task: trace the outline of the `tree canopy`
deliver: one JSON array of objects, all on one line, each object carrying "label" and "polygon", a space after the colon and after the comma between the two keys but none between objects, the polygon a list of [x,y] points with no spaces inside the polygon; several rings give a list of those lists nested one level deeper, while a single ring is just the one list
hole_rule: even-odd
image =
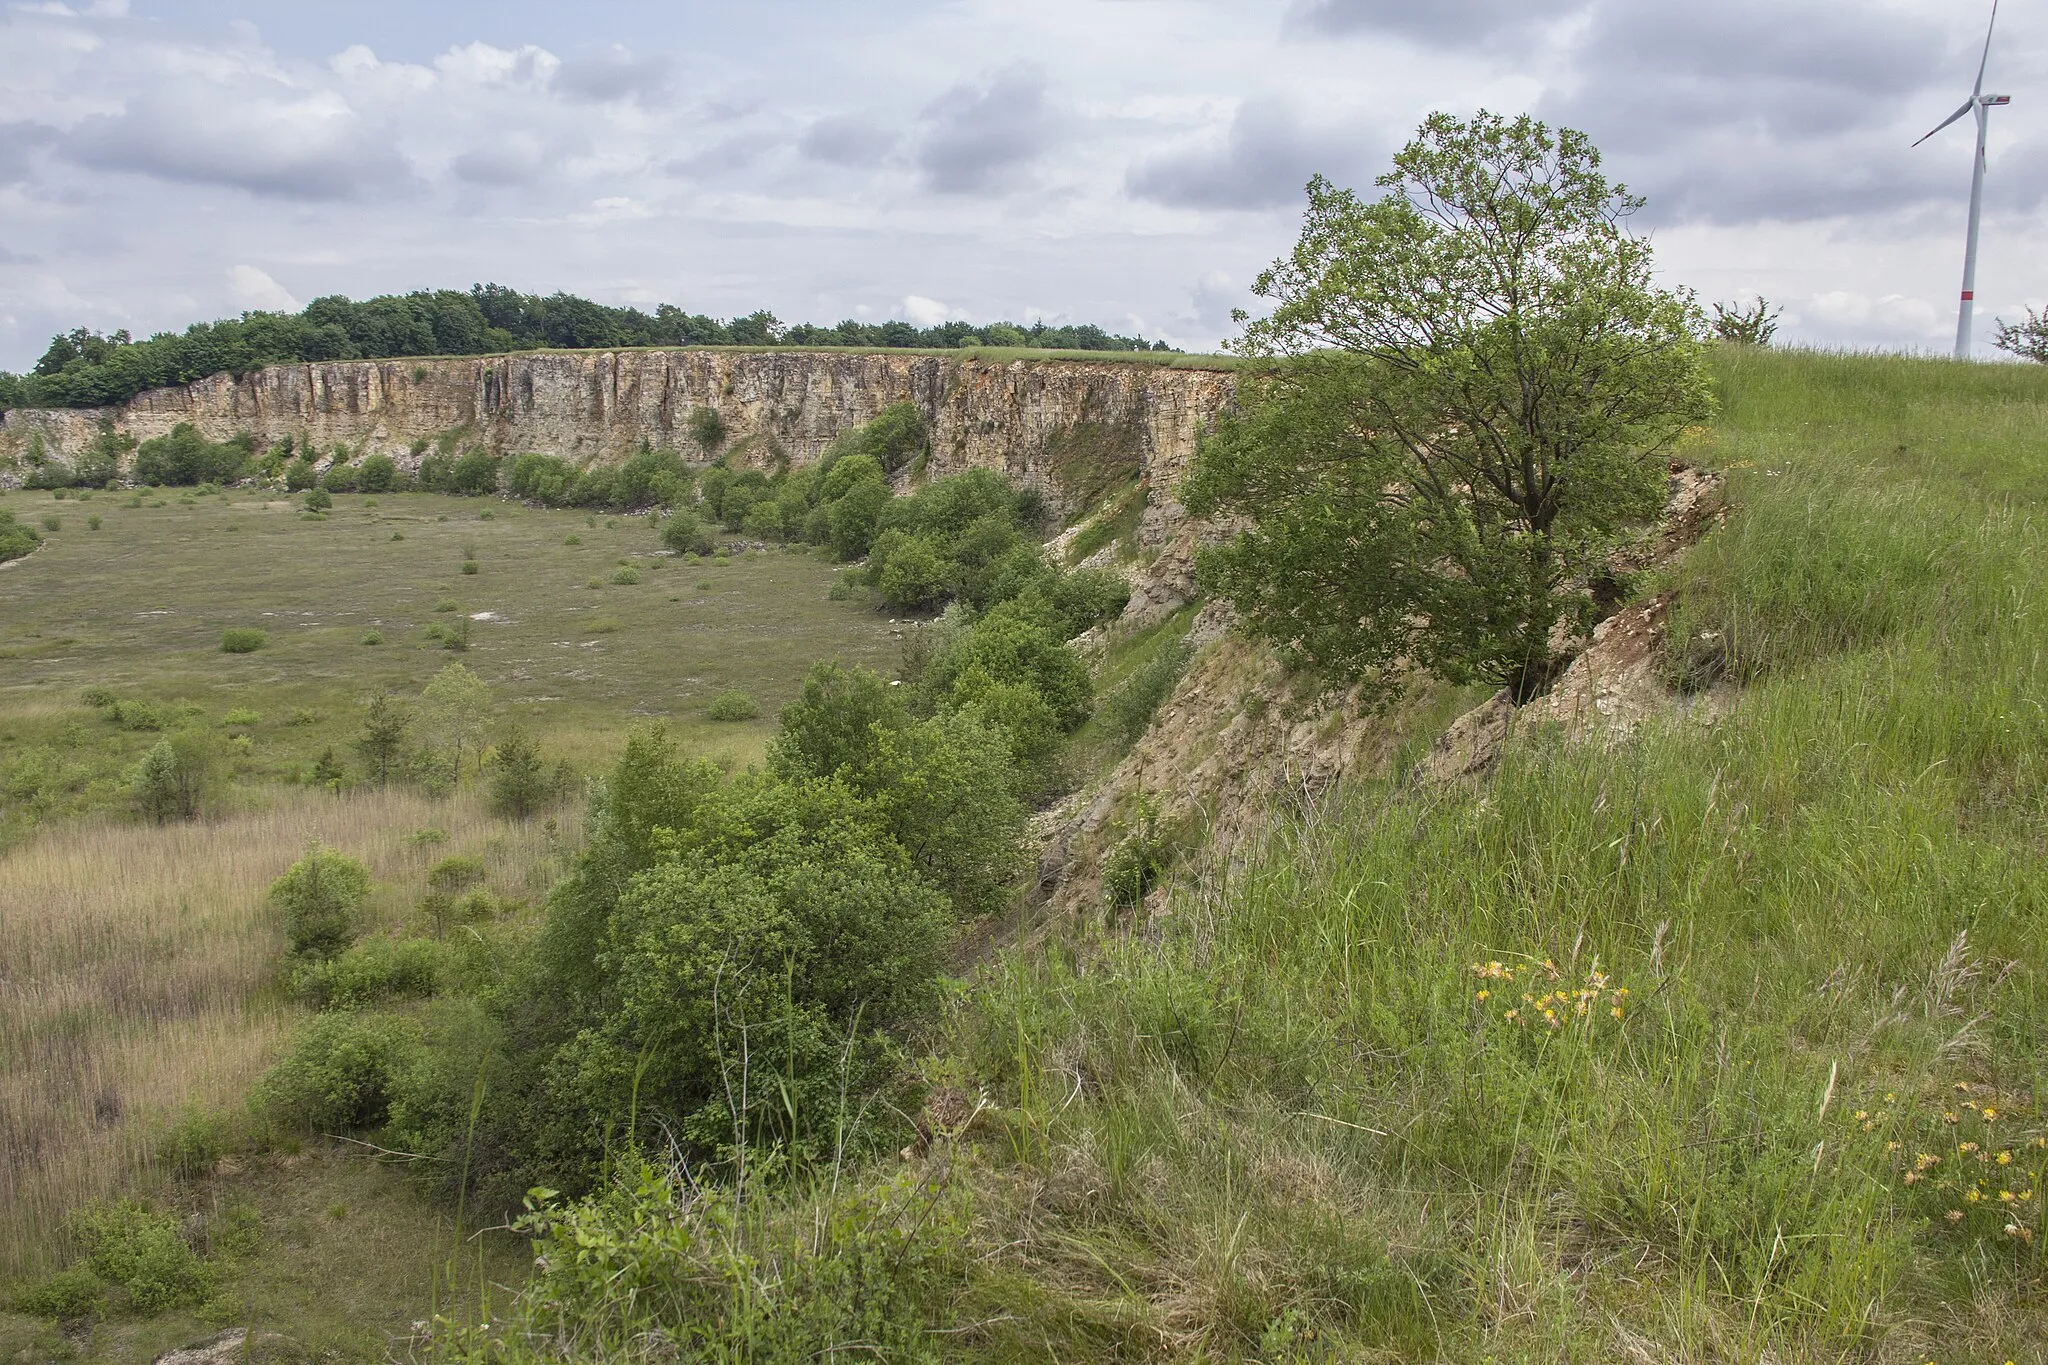
[{"label": "tree canopy", "polygon": [[316,298],[299,313],[253,312],[136,340],[125,329],[106,336],[82,327],[57,336],[27,375],[0,374],[0,412],[13,407],[73,407],[117,404],[147,389],[188,383],[218,373],[242,373],[275,363],[447,355],[478,355],[522,350],[778,344],[867,348],[955,348],[980,345],[1111,351],[1170,350],[1164,342],[1114,335],[1093,324],[1066,325],[950,322],[922,328],[903,321],[786,326],[766,309],[723,321],[664,303],[651,311],[609,306],[569,294],[533,295],[491,282],[462,290],[425,290],[358,301],[339,295]]},{"label": "tree canopy", "polygon": [[1270,315],[1248,325],[1238,348],[1276,363],[1243,383],[1240,409],[1203,445],[1182,496],[1196,515],[1246,517],[1247,529],[1202,558],[1207,585],[1236,604],[1249,625],[1294,659],[1333,676],[1390,682],[1400,662],[1458,681],[1489,679],[1531,696],[1555,671],[1557,627],[1583,625],[1592,607],[1586,584],[1605,571],[1616,544],[1660,510],[1668,455],[1687,426],[1707,417],[1712,403],[1701,361],[1705,321],[1692,297],[1654,285],[1650,244],[1625,226],[1643,201],[1601,175],[1599,153],[1582,133],[1482,112],[1469,122],[1433,114],[1377,183],[1386,193],[1371,201],[1315,177],[1298,245],[1259,277],[1254,291],[1275,303]]}]

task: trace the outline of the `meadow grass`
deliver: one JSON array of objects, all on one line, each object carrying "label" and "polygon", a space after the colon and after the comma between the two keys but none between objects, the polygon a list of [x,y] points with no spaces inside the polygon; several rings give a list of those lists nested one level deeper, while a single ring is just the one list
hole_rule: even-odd
[{"label": "meadow grass", "polygon": [[335,797],[312,791],[285,792],[268,809],[217,822],[146,826],[89,821],[44,831],[0,858],[0,1280],[51,1268],[66,1252],[61,1230],[65,1211],[96,1198],[164,1184],[154,1151],[166,1126],[188,1111],[237,1113],[256,1076],[281,1053],[300,1014],[277,987],[283,939],[277,914],[264,897],[269,886],[311,843],[321,842],[365,861],[375,880],[365,911],[367,933],[421,928],[416,907],[430,863],[457,852],[482,857],[498,895],[535,903],[563,868],[572,832],[498,820],[470,795],[448,802],[390,789]]},{"label": "meadow grass", "polygon": [[1749,687],[1718,727],[1654,726],[1611,748],[1523,734],[1496,775],[1469,791],[1366,782],[1282,821],[1256,855],[1188,882],[1142,934],[1089,929],[1002,957],[967,992],[932,1067],[990,1089],[999,1109],[974,1143],[981,1254],[959,1311],[984,1359],[2043,1361],[2043,1204],[2048,1126],[2034,1107],[2048,1042],[2041,834],[2048,741],[2048,605],[2039,501],[2048,494],[2048,374],[2037,368],[1722,349],[1714,361],[1725,407],[1702,457],[1729,470],[1734,516],[1668,576],[1683,596],[1681,640],[1705,639]]},{"label": "meadow grass", "polygon": [[[493,687],[501,721],[519,721],[547,754],[591,772],[606,764],[633,723],[664,719],[686,745],[747,763],[760,755],[776,710],[795,695],[807,667],[826,657],[893,671],[900,646],[885,618],[855,603],[828,601],[833,570],[822,557],[776,549],[694,564],[663,554],[647,518],[532,509],[499,500],[424,495],[338,496],[326,520],[303,522],[297,504],[239,489],[156,507],[100,498],[104,529],[62,531],[35,555],[7,566],[0,628],[0,846],[35,822],[119,804],[124,775],[159,736],[111,721],[79,700],[87,687],[157,704],[166,723],[218,726],[231,709],[252,708],[261,720],[234,730],[249,741],[222,753],[230,807],[258,802],[275,782],[295,780],[329,747],[349,766],[365,698],[383,690],[414,698],[438,669],[459,660]],[[757,697],[765,715],[748,724],[715,724],[703,714],[714,697],[738,688]],[[265,646],[246,655],[219,652],[222,631],[240,626],[266,630]],[[452,652],[433,633],[467,620],[467,648]],[[14,492],[5,501],[19,512],[41,506],[51,495]],[[611,582],[622,558],[640,570],[637,583]],[[480,572],[459,573],[472,552]]]}]

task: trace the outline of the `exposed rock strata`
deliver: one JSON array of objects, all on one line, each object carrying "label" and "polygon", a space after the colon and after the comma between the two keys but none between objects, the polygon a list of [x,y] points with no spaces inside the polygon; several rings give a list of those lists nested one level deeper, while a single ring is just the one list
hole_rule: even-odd
[{"label": "exposed rock strata", "polygon": [[[1100,861],[1122,836],[1142,793],[1166,828],[1197,833],[1207,856],[1227,859],[1279,809],[1311,805],[1343,779],[1386,775],[1394,769],[1410,734],[1427,733],[1454,693],[1435,684],[1418,684],[1387,714],[1361,708],[1358,689],[1329,693],[1288,674],[1270,649],[1227,633],[1228,608],[1211,602],[1199,614],[1190,638],[1200,652],[1147,731],[1107,779],[1042,820],[1041,886],[1057,908],[1078,908],[1098,901]],[[1681,716],[1708,724],[1733,704],[1732,683],[1690,695],[1673,691],[1661,662],[1667,597],[1626,606],[1598,625],[1590,640],[1560,643],[1578,654],[1549,692],[1518,709],[1503,692],[1455,717],[1410,772],[1418,782],[1448,782],[1489,772],[1514,730],[1549,724],[1573,740],[1615,742],[1652,717]],[[1665,512],[1654,532],[1621,557],[1624,568],[1643,569],[1665,563],[1723,518],[1719,476],[1684,466],[1672,470]],[[1205,528],[1183,519],[1140,579],[1119,631],[1152,624],[1193,598],[1187,560]]]},{"label": "exposed rock strata", "polygon": [[1062,506],[1077,506],[1104,474],[1143,474],[1159,490],[1177,485],[1200,433],[1233,398],[1232,372],[1125,361],[997,361],[937,354],[702,350],[538,352],[495,357],[284,364],[142,394],[116,409],[15,410],[0,418],[0,457],[23,455],[36,432],[49,452],[65,459],[91,442],[103,417],[142,440],[189,421],[215,441],[246,431],[266,445],[288,436],[328,453],[338,444],[406,459],[416,442],[463,428],[501,453],[546,452],[587,463],[621,458],[644,442],[702,455],[690,433],[690,415],[701,406],[718,411],[732,446],[753,462],[815,460],[835,437],[901,400],[917,403],[933,427],[933,474],[988,467],[1045,490]]}]

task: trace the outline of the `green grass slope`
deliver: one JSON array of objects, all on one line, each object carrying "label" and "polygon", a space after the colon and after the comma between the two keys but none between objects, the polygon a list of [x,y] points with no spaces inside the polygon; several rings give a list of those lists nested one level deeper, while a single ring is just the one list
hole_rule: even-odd
[{"label": "green grass slope", "polygon": [[1184,893],[1157,929],[1024,952],[994,965],[957,1015],[948,1068],[991,1089],[998,1119],[975,1144],[976,1244],[956,1315],[985,1359],[2038,1361],[2048,1357],[2043,1301],[2044,1120],[2034,1104],[2045,1055],[2043,781],[2048,745],[2043,499],[2048,496],[2048,371],[1913,360],[1722,350],[1715,359],[1725,409],[1702,454],[1728,470],[1735,516],[1675,571],[1693,670],[1732,669],[1750,681],[1736,712],[1715,728],[1654,729],[1613,750],[1528,743],[1475,793],[1356,788],[1330,808],[1292,820],[1249,867]]}]

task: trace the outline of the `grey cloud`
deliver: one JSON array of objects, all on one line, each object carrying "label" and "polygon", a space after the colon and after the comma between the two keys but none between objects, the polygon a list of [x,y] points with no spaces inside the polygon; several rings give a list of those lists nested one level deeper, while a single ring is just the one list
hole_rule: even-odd
[{"label": "grey cloud", "polygon": [[1291,109],[1277,102],[1261,101],[1241,105],[1220,145],[1156,156],[1129,169],[1125,189],[1133,196],[1176,207],[1215,209],[1259,209],[1297,201],[1311,175],[1320,172],[1342,183],[1368,182],[1380,148],[1373,142],[1363,142],[1355,131],[1337,132],[1307,129]]},{"label": "grey cloud", "polygon": [[539,179],[545,169],[547,158],[538,143],[528,138],[509,138],[455,156],[450,167],[458,178],[468,183],[487,186],[530,185]]},{"label": "grey cloud", "polygon": [[1287,17],[1287,28],[1302,36],[1346,36],[1363,33],[1393,34],[1432,46],[1457,49],[1491,47],[1523,35],[1546,23],[1586,8],[1587,0],[1296,0]]},{"label": "grey cloud", "polygon": [[899,140],[897,133],[876,121],[856,115],[821,118],[809,125],[799,140],[798,149],[807,158],[825,163],[850,167],[872,167],[886,160]]},{"label": "grey cloud", "polygon": [[55,129],[32,122],[0,122],[0,186],[27,180],[34,152],[55,142],[58,135]]},{"label": "grey cloud", "polygon": [[929,187],[948,194],[992,191],[1014,181],[1023,168],[1051,147],[1059,136],[1058,121],[1046,98],[1046,80],[1042,73],[1026,67],[1012,67],[995,74],[986,85],[957,84],[928,106],[917,161]]},{"label": "grey cloud", "polygon": [[781,137],[764,131],[740,133],[706,145],[694,151],[667,160],[660,167],[665,173],[686,179],[713,180],[728,174],[759,168],[785,143]]},{"label": "grey cloud", "polygon": [[402,192],[416,183],[399,152],[388,140],[375,136],[352,111],[330,99],[310,99],[268,90],[220,87],[155,90],[132,99],[120,114],[92,116],[64,136],[59,148],[66,157],[89,168],[132,172],[170,181],[230,186],[261,195],[304,200],[338,200],[378,197]]},{"label": "grey cloud", "polygon": [[1848,8],[1807,0],[1735,0],[1710,6],[1643,5],[1602,0],[1571,50],[1576,82],[1541,99],[1538,114],[1585,131],[1609,154],[1614,169],[1651,200],[1647,220],[1725,224],[1806,220],[1862,213],[1891,214],[1952,192],[1953,177],[1940,157],[1909,153],[1901,128],[1926,104],[1930,123],[1948,108],[1935,94],[1960,69],[1942,24],[1891,9]]},{"label": "grey cloud", "polygon": [[669,94],[672,64],[665,55],[638,56],[623,46],[615,45],[597,53],[565,59],[555,74],[554,87],[572,98],[592,102],[608,102],[633,98],[649,103]]}]

